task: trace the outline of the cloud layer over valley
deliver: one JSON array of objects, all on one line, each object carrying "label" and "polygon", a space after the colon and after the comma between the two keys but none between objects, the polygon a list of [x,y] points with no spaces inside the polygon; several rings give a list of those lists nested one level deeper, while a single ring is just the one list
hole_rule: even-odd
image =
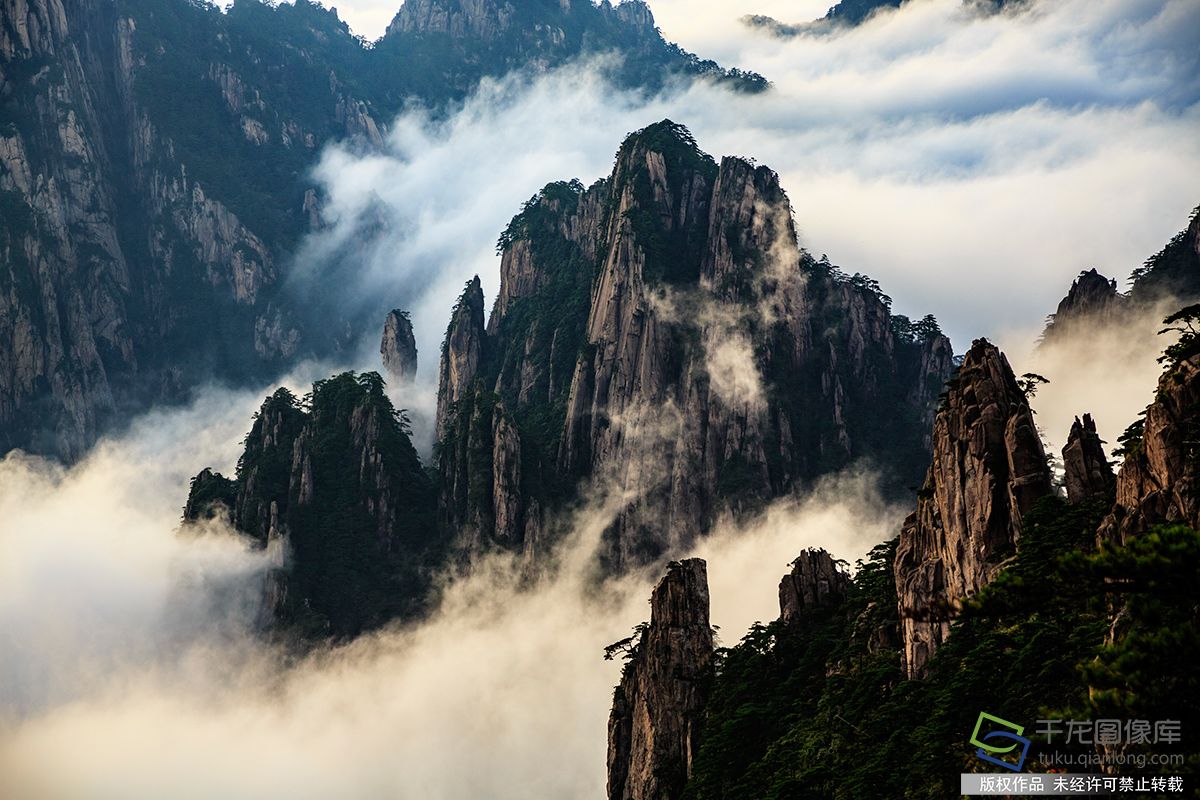
[{"label": "cloud layer over valley", "polygon": [[[257,394],[203,396],[193,408],[146,419],[127,438],[102,444],[92,458],[66,472],[14,454],[0,464],[0,561],[5,579],[0,590],[0,686],[0,796],[16,798],[310,798],[379,796],[456,798],[601,797],[604,783],[605,722],[620,664],[603,661],[603,648],[647,616],[646,601],[656,573],[597,582],[594,551],[618,504],[603,494],[563,523],[567,532],[552,569],[531,587],[520,564],[504,556],[490,557],[444,585],[440,607],[425,623],[382,632],[337,650],[319,652],[296,663],[250,635],[265,559],[218,524],[198,535],[175,535],[188,473],[206,458],[227,469],[231,453],[206,439],[236,442]],[[822,546],[851,561],[894,532],[902,511],[881,501],[868,474],[828,479],[810,495],[778,506],[742,530],[726,524],[697,551],[710,560],[714,621],[733,643],[752,622],[777,616],[777,582],[802,546]],[[162,451],[167,438],[198,446]]]},{"label": "cloud layer over valley", "polygon": [[[422,361],[417,383],[388,390],[397,407],[411,409],[418,446],[427,462],[437,359],[450,310],[465,281],[478,273],[490,295],[498,290],[497,236],[521,204],[549,180],[601,178],[625,134],[667,116],[690,127],[705,151],[752,157],[780,171],[805,248],[879,280],[901,314],[935,313],[961,352],[975,336],[990,335],[1006,349],[1017,373],[1037,370],[1051,379],[1034,400],[1047,438],[1060,447],[1073,414],[1093,411],[1109,444],[1149,399],[1158,373],[1155,314],[1048,347],[1034,347],[1043,322],[1081,268],[1095,266],[1120,280],[1181,228],[1200,197],[1200,76],[1195,45],[1200,7],[1194,0],[1060,0],[1017,14],[978,16],[954,0],[916,0],[855,30],[827,36],[774,38],[735,21],[756,11],[796,23],[820,14],[827,3],[653,1],[667,37],[722,63],[760,71],[776,83],[769,93],[742,96],[703,82],[648,98],[606,86],[597,62],[486,83],[460,107],[441,115],[413,108],[393,122],[381,152],[350,143],[328,149],[314,173],[327,225],[298,252],[291,289],[317,293],[350,318],[365,320],[347,367],[378,369],[378,331],[393,306],[411,311]],[[605,724],[620,665],[602,660],[603,649],[644,619],[656,571],[600,581],[594,565],[600,538],[622,500],[596,490],[572,515],[554,521],[562,534],[551,565],[534,581],[514,558],[492,555],[439,582],[440,600],[428,619],[302,657],[280,651],[253,634],[267,559],[219,521],[179,534],[189,478],[206,465],[231,474],[252,415],[272,386],[242,391],[208,388],[187,408],[149,413],[69,469],[15,453],[0,461],[0,797],[23,798],[599,798],[604,794]],[[754,622],[777,617],[777,584],[800,549],[819,545],[852,562],[895,535],[908,506],[885,502],[871,473],[854,471],[826,479],[806,495],[775,503],[757,520],[722,524],[695,552],[708,559],[714,622],[729,646]],[[709,378],[722,396],[746,405],[765,403],[760,376],[745,374],[752,350],[726,319],[711,318]],[[299,393],[333,365],[307,365],[284,382]]]}]

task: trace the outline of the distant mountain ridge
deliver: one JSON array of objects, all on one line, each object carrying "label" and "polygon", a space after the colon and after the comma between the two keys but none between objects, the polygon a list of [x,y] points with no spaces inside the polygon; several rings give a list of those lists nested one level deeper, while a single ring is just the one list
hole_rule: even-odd
[{"label": "distant mountain ridge", "polygon": [[[826,33],[859,25],[881,10],[898,9],[909,0],[842,0],[828,9],[823,17],[809,22],[789,23],[764,15],[747,15],[742,21],[753,27],[761,28],[779,36]],[[984,11],[998,11],[1006,8],[1029,4],[1034,0],[962,0],[963,4]]]}]

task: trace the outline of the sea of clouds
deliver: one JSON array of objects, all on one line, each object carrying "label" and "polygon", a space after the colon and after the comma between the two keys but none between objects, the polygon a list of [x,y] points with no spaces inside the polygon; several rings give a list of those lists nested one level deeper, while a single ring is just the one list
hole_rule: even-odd
[{"label": "sea of clouds", "polygon": [[[352,256],[360,267],[336,291],[347,312],[379,316],[392,306],[411,309],[424,365],[415,384],[390,388],[397,407],[410,408],[426,453],[436,358],[449,310],[466,279],[478,272],[490,294],[497,290],[496,236],[523,201],[549,180],[603,177],[625,133],[665,117],[687,124],[708,152],[752,157],[779,170],[806,248],[880,279],[902,313],[938,315],[961,351],[974,336],[990,335],[1003,344],[1017,372],[1038,371],[1051,379],[1034,402],[1048,441],[1060,445],[1073,414],[1093,410],[1110,442],[1150,399],[1157,370],[1156,314],[1038,350],[1041,324],[1080,269],[1093,266],[1121,278],[1185,225],[1200,170],[1196,37],[1200,6],[1188,0],[1061,0],[1015,15],[979,16],[952,0],[920,0],[847,33],[775,39],[737,23],[744,13],[768,13],[792,23],[821,13],[809,3],[656,0],[651,4],[668,36],[723,63],[761,71],[775,83],[771,93],[746,97],[709,84],[679,86],[653,99],[611,89],[593,61],[542,74],[489,82],[449,116],[413,109],[392,122],[383,151],[329,147],[312,179],[325,195],[327,228],[305,243],[297,279],[320,287],[330,263]],[[210,388],[186,408],[153,412],[70,468],[12,453],[0,463],[0,794],[14,798],[603,797],[606,715],[620,665],[602,660],[602,649],[646,617],[652,572],[599,582],[591,568],[600,533],[625,499],[598,489],[580,511],[556,522],[565,532],[551,567],[531,589],[521,565],[494,555],[444,579],[432,618],[297,660],[265,644],[252,633],[266,559],[220,523],[178,534],[189,478],[205,465],[232,473],[250,416],[273,385],[245,391]],[[723,524],[696,552],[708,559],[714,621],[732,645],[751,622],[775,617],[777,582],[801,547],[822,546],[851,561],[893,536],[906,509],[881,500],[871,474],[851,470],[745,524]],[[348,364],[307,365],[285,381],[296,390],[337,367],[376,368],[378,331],[365,330],[361,350]],[[751,400],[754,391],[718,352],[710,369]]]}]

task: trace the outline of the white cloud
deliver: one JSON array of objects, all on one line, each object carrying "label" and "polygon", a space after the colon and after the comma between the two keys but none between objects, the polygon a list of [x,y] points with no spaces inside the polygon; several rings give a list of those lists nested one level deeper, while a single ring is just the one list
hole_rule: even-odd
[{"label": "white cloud", "polygon": [[[448,309],[467,278],[478,272],[489,294],[497,290],[496,236],[523,201],[548,181],[578,177],[587,183],[608,173],[614,151],[626,133],[667,116],[688,125],[708,152],[749,156],[780,171],[805,245],[847,268],[876,276],[904,314],[936,314],[962,350],[972,337],[1040,323],[1081,268],[1093,266],[1121,278],[1181,229],[1197,200],[1196,178],[1200,173],[1200,71],[1194,46],[1180,31],[1200,29],[1200,6],[1186,0],[1064,0],[1021,15],[971,16],[954,0],[916,0],[906,9],[839,36],[775,39],[728,23],[728,9],[720,5],[687,4],[695,33],[723,34],[736,63],[760,70],[777,82],[773,93],[745,97],[703,83],[646,100],[607,87],[588,64],[556,71],[536,79],[489,82],[458,112],[438,121],[415,111],[397,119],[384,153],[367,155],[331,148],[317,173],[332,198],[330,213],[341,222],[333,235],[312,242],[308,260],[319,262],[323,247],[361,264],[357,285],[343,287],[350,303],[379,317],[393,305],[412,307],[425,376],[433,372]],[[364,220],[386,220],[384,235],[364,236]]]},{"label": "white cloud", "polygon": [[[476,798],[603,798],[606,717],[620,665],[602,660],[603,648],[647,616],[646,602],[656,573],[599,582],[594,573],[594,551],[617,506],[603,497],[570,520],[556,571],[529,587],[520,561],[496,555],[446,585],[438,610],[425,623],[390,630],[294,663],[248,634],[263,558],[220,529],[203,538],[178,537],[175,530],[186,485],[169,457],[147,460],[163,427],[184,443],[205,424],[223,428],[247,419],[253,398],[216,393],[184,412],[157,416],[126,439],[108,442],[93,458],[66,472],[15,455],[0,464],[0,570],[0,687],[0,797],[65,799],[410,797],[472,800]],[[711,560],[713,619],[734,642],[751,622],[777,616],[777,582],[801,548],[819,544],[852,561],[896,528],[899,512],[881,503],[869,476],[849,476],[823,484],[812,496],[779,506],[743,530],[727,525],[697,549]],[[191,451],[189,460],[220,454]]]}]

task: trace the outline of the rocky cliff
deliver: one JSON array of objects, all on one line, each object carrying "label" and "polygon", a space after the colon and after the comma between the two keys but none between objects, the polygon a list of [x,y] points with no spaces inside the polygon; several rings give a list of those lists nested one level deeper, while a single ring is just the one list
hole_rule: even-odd
[{"label": "rocky cliff", "polygon": [[487,75],[562,62],[586,50],[627,52],[619,79],[632,86],[658,85],[670,75],[713,75],[751,86],[753,76],[725,72],[662,41],[645,6],[580,3],[405,2],[393,30],[375,47],[366,47],[332,11],[307,0],[282,4],[237,0],[226,9],[189,0],[3,0],[0,4],[0,279],[0,452],[19,447],[72,459],[79,456],[105,425],[153,402],[182,399],[192,387],[208,379],[262,381],[304,354],[329,355],[371,329],[386,308],[330,300],[327,292],[283,279],[302,236],[320,224],[321,199],[306,177],[327,141],[348,138],[367,148],[383,144],[384,121],[415,97],[433,106],[461,97]]},{"label": "rocky cliff", "polygon": [[436,523],[436,494],[410,442],[405,421],[389,404],[378,374],[344,374],[317,383],[303,405],[284,388],[265,401],[247,438],[233,481],[205,469],[193,482],[184,517],[190,520],[225,512],[236,528],[282,556],[269,590],[274,621],[311,636],[351,636],[418,608],[425,590],[424,566],[441,544]]},{"label": "rocky cliff", "polygon": [[965,357],[934,422],[932,463],[918,497],[917,510],[904,521],[894,565],[906,674],[918,677],[938,646],[948,635],[954,605],[986,585],[1020,543],[1022,517],[1037,499],[1052,493],[1051,475],[1029,404],[1002,352],[985,340],[977,340]]},{"label": "rocky cliff", "polygon": [[[215,374],[234,379],[273,369],[295,353],[299,335],[274,301],[281,237],[266,221],[271,209],[286,210],[290,202],[254,194],[281,158],[263,122],[272,108],[227,62],[211,17],[197,4],[96,3],[89,0],[24,0],[0,4],[0,89],[5,107],[0,131],[0,190],[6,211],[0,246],[7,255],[0,288],[4,308],[0,346],[0,450],[18,446],[71,459],[79,455],[108,420],[151,401],[177,398],[193,383]],[[175,48],[175,40],[186,35],[209,45],[208,59],[193,62],[194,48]]]},{"label": "rocky cliff", "polygon": [[[481,540],[520,543],[530,522],[517,513],[508,529],[489,511],[503,492],[490,452],[518,454],[525,497],[544,507],[573,497],[579,483],[632,498],[608,534],[607,558],[614,567],[651,560],[696,538],[721,512],[747,512],[857,458],[875,458],[897,482],[914,480],[926,458],[927,422],[953,366],[952,349],[931,318],[919,327],[890,315],[886,296],[865,276],[849,276],[800,250],[786,198],[773,171],[732,157],[718,164],[701,151],[683,126],[665,121],[633,134],[620,148],[612,175],[586,189],[578,182],[550,184],[527,204],[500,238],[502,284],[485,331],[477,299],[460,303],[447,335],[441,392],[442,474],[460,475],[454,495],[462,518],[481,521]],[[477,383],[477,399],[452,422],[446,414],[470,375]],[[500,407],[511,424],[498,427],[488,414]],[[486,441],[489,426],[512,442]]]},{"label": "rocky cliff", "polygon": [[1099,498],[1109,497],[1115,485],[1115,475],[1104,451],[1103,442],[1098,435],[1095,423],[1090,414],[1084,414],[1082,420],[1076,417],[1069,433],[1068,440],[1062,451],[1065,487],[1069,503],[1076,504]]},{"label": "rocky cliff", "polygon": [[639,636],[615,693],[608,728],[608,799],[613,800],[670,800],[681,797],[700,744],[700,730],[714,652],[713,635],[709,620],[709,601],[706,565],[701,559],[670,563],[667,574],[654,589],[651,599],[651,620]]},{"label": "rocky cliff", "polygon": [[[374,45],[380,60],[395,60],[397,68],[407,71],[418,65],[427,84],[431,80],[461,94],[485,75],[500,75],[514,68],[546,69],[578,56],[618,52],[622,57],[602,68],[617,84],[659,89],[669,76],[700,76],[726,82],[743,91],[761,91],[767,82],[755,74],[723,69],[684,52],[662,40],[649,7],[641,0],[595,3],[584,0],[557,0],[548,3],[529,0],[410,0],[401,5],[382,39]],[[401,99],[393,92],[388,92],[388,100]]]},{"label": "rocky cliff", "polygon": [[485,339],[484,316],[484,299],[480,281],[477,275],[468,283],[453,310],[443,346],[439,372],[436,420],[436,437],[439,442],[445,438],[448,424],[458,405],[471,391],[483,357]]},{"label": "rocky cliff", "polygon": [[782,578],[779,587],[780,619],[786,624],[800,619],[805,609],[836,603],[844,596],[850,584],[850,576],[837,564],[829,553],[822,549],[809,549],[802,552],[791,564],[791,571]]},{"label": "rocky cliff", "polygon": [[1068,293],[1059,304],[1056,311],[1049,319],[1044,334],[1044,341],[1052,341],[1057,338],[1068,336],[1091,322],[1103,325],[1118,322],[1129,309],[1129,298],[1118,291],[1116,281],[1105,277],[1094,268],[1081,273],[1072,284]]},{"label": "rocky cliff", "polygon": [[418,364],[418,356],[414,332],[408,312],[396,309],[390,312],[386,318],[380,348],[381,359],[386,372],[391,379],[397,382],[411,381],[415,377]]},{"label": "rocky cliff", "polygon": [[1125,450],[1116,482],[1116,501],[1111,513],[1100,526],[1100,539],[1123,542],[1147,531],[1152,525],[1175,522],[1200,529],[1200,453],[1197,443],[1200,432],[1200,356],[1193,355],[1169,366],[1160,379],[1155,400],[1121,440]]}]

